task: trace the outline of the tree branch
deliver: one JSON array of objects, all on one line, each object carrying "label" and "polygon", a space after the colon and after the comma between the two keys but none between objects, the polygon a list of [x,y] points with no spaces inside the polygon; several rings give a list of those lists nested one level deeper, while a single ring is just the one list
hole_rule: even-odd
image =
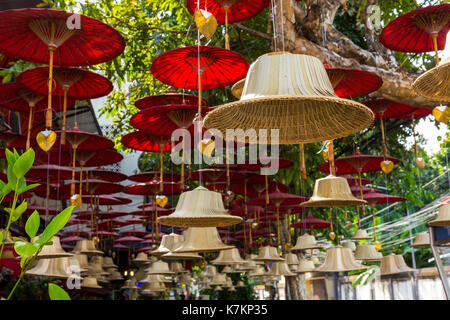
[{"label": "tree branch", "polygon": [[254,30],[243,25],[239,23],[234,23],[233,26],[234,26],[238,29],[244,31],[248,33],[259,37],[270,41],[272,40],[272,37],[270,35]]}]

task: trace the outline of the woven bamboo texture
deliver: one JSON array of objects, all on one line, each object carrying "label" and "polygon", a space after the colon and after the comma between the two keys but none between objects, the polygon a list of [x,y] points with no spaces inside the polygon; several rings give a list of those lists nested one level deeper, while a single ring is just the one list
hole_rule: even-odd
[{"label": "woven bamboo texture", "polygon": [[428,71],[422,75],[413,83],[412,88],[417,94],[433,101],[448,102],[450,101],[450,59],[446,59],[444,63]]}]

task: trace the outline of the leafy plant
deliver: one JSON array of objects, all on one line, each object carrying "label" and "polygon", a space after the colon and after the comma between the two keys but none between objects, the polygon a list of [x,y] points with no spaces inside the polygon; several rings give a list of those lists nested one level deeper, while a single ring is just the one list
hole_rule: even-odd
[{"label": "leafy plant", "polygon": [[[27,209],[27,202],[25,201],[17,205],[19,196],[25,192],[31,190],[40,184],[34,184],[28,185],[24,177],[31,168],[34,162],[35,156],[33,149],[30,149],[21,155],[15,150],[11,151],[6,149],[7,169],[7,183],[0,181],[0,189],[1,203],[7,195],[13,192],[14,194],[11,208],[4,209],[9,213],[8,223],[4,231],[0,233],[1,243],[0,256],[2,256],[6,240],[11,224],[17,221]],[[50,245],[53,237],[59,230],[65,226],[71,215],[74,207],[68,207],[60,213],[49,223],[40,236],[36,236],[40,226],[40,220],[39,213],[35,210],[28,219],[25,225],[25,231],[31,241],[20,238],[13,237],[15,252],[20,255],[20,263],[21,271],[19,277],[7,298],[9,300],[13,296],[14,292],[29,268],[34,262],[45,245]],[[64,296],[61,291],[61,288],[57,289],[49,286],[49,294],[60,298]]]}]

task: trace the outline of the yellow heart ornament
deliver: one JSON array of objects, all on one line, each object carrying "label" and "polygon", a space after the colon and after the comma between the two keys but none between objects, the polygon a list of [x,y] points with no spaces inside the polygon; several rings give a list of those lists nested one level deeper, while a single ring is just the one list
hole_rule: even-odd
[{"label": "yellow heart ornament", "polygon": [[382,170],[385,174],[389,174],[393,169],[394,167],[394,163],[392,161],[388,160],[385,160],[380,163],[380,166]]},{"label": "yellow heart ornament", "polygon": [[50,130],[46,130],[38,133],[37,137],[36,135],[36,140],[39,146],[43,151],[48,152],[52,147],[56,141],[57,136],[55,132]]},{"label": "yellow heart ornament", "polygon": [[82,199],[80,195],[78,194],[74,194],[76,195],[71,196],[70,200],[71,206],[72,206],[78,209],[82,209]]},{"label": "yellow heart ornament", "polygon": [[447,123],[450,119],[450,108],[446,106],[441,106],[435,107],[432,112],[433,115],[438,122]]},{"label": "yellow heart ornament", "polygon": [[168,198],[165,196],[158,196],[157,195],[156,200],[157,205],[158,205],[163,208],[165,207],[168,201]]},{"label": "yellow heart ornament", "polygon": [[211,139],[205,139],[201,141],[200,141],[197,147],[198,150],[203,154],[209,157],[211,157],[211,156],[215,149],[215,142]]},{"label": "yellow heart ornament", "polygon": [[375,249],[378,251],[380,250],[382,246],[381,242],[377,241],[375,241],[374,244]]},{"label": "yellow heart ornament", "polygon": [[425,165],[425,162],[423,158],[421,157],[417,157],[415,161],[416,164],[419,169],[424,169]]},{"label": "yellow heart ornament", "polygon": [[209,40],[214,34],[217,28],[217,21],[215,17],[209,12],[205,10],[199,9],[201,10],[197,10],[194,14],[194,19],[197,27],[202,35],[206,37]]},{"label": "yellow heart ornament", "polygon": [[333,240],[336,238],[336,234],[334,232],[330,232],[329,235],[330,239]]}]

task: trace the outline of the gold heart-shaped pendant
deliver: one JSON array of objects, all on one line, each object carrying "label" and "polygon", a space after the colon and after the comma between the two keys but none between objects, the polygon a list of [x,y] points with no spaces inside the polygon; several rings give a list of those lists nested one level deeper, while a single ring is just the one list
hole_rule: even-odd
[{"label": "gold heart-shaped pendant", "polygon": [[450,108],[449,108],[446,106],[438,106],[433,109],[432,113],[435,118],[438,122],[447,123],[450,118]]},{"label": "gold heart-shaped pendant", "polygon": [[350,221],[346,221],[345,225],[344,225],[346,229],[350,229],[352,227],[353,223]]},{"label": "gold heart-shaped pendant", "polygon": [[286,251],[290,251],[293,247],[294,246],[290,243],[286,243],[285,246]]},{"label": "gold heart-shaped pendant", "polygon": [[394,167],[394,163],[392,161],[388,160],[385,160],[380,163],[380,166],[382,170],[385,174],[389,174],[393,169]]},{"label": "gold heart-shaped pendant", "polygon": [[382,246],[381,242],[377,241],[375,241],[374,244],[375,249],[378,251],[380,250]]},{"label": "gold heart-shaped pendant", "polygon": [[421,157],[417,157],[415,161],[418,168],[422,170],[423,168],[424,170],[425,164],[424,159]]},{"label": "gold heart-shaped pendant", "polygon": [[165,196],[158,196],[157,195],[156,200],[157,205],[158,205],[163,208],[165,207],[168,201],[168,198]]},{"label": "gold heart-shaped pendant", "polygon": [[74,194],[70,199],[71,206],[72,206],[78,209],[82,209],[82,199],[80,195],[78,194]]},{"label": "gold heart-shaped pendant", "polygon": [[56,141],[57,136],[55,132],[50,130],[46,130],[38,133],[36,137],[37,142],[39,146],[43,151],[48,152],[52,147]]},{"label": "gold heart-shaped pendant", "polygon": [[329,234],[329,238],[332,240],[334,240],[336,236],[337,235],[333,232],[330,232]]},{"label": "gold heart-shaped pendant", "polygon": [[211,157],[211,156],[215,149],[215,144],[214,140],[210,139],[205,139],[200,142],[199,143],[197,147],[200,152],[205,155],[209,157]]},{"label": "gold heart-shaped pendant", "polygon": [[322,153],[322,155],[324,159],[329,160],[329,154],[328,150],[324,150]]},{"label": "gold heart-shaped pendant", "polygon": [[215,17],[209,12],[205,10],[199,9],[201,10],[197,10],[194,14],[194,17],[196,25],[202,35],[206,37],[209,40],[214,34],[217,28],[217,21]]}]

